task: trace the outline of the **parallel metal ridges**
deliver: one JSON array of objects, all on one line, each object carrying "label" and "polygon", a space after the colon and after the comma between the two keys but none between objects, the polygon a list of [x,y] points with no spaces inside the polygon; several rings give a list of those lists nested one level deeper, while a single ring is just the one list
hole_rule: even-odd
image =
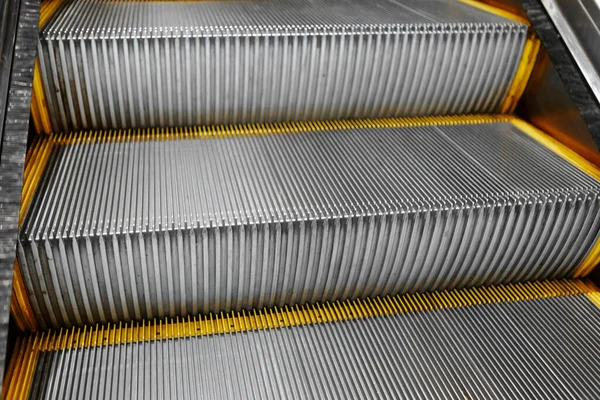
[{"label": "parallel metal ridges", "polygon": [[[31,117],[34,123],[35,128],[37,132],[52,132],[52,129],[49,117],[41,76],[41,72],[39,66],[39,61],[36,59],[34,67],[33,88],[31,102]],[[61,5],[64,0],[43,0],[40,6],[40,14],[38,27],[41,29]]]},{"label": "parallel metal ridges", "polygon": [[68,132],[81,129],[153,127],[262,122],[499,112],[519,66],[527,36],[527,26],[483,12],[462,3],[439,0],[419,1],[378,0],[367,3],[358,0],[301,2],[285,0],[225,2],[118,2],[75,0],[62,7],[41,32],[39,58],[47,105],[54,132]]},{"label": "parallel metal ridges", "polygon": [[145,2],[90,0],[68,0],[65,7],[44,29],[44,35],[48,37],[60,36],[65,38],[71,35],[75,38],[130,37],[131,32],[150,32],[189,31],[194,32],[226,30],[234,27],[243,32],[247,29],[256,29],[260,32],[276,32],[281,28],[350,27],[382,26],[400,24],[477,24],[481,23],[519,25],[516,21],[495,15],[456,1],[436,0],[403,0],[399,1],[379,0],[367,5],[355,0],[315,0],[311,1],[281,0],[206,1],[186,2],[177,1],[165,2]]},{"label": "parallel metal ridges", "polygon": [[[571,275],[596,243],[600,226],[598,181],[541,145],[510,123],[393,128],[374,121],[370,129],[366,123],[336,122],[338,130],[266,135],[228,136],[225,127],[221,139],[202,139],[191,130],[159,134],[83,134],[63,143],[57,136],[48,163],[20,232],[19,259],[32,307],[42,327],[184,315],[458,287],[566,276]],[[283,124],[287,128],[318,126],[326,129],[327,124]]]},{"label": "parallel metal ridges", "polygon": [[[176,335],[157,337],[153,331],[159,327],[156,323],[148,330],[98,329],[33,335],[18,342],[8,371],[12,382],[4,398],[116,398],[198,398],[389,398],[591,398],[600,381],[594,359],[598,352],[600,312],[597,307],[597,289],[580,281],[562,281],[486,288],[350,302],[339,305],[306,306],[295,313],[273,310],[247,317],[220,318],[222,322],[237,328],[242,323],[255,324],[252,329],[198,334],[195,323],[160,326],[161,332],[176,330]],[[283,323],[295,319],[295,324]]]}]

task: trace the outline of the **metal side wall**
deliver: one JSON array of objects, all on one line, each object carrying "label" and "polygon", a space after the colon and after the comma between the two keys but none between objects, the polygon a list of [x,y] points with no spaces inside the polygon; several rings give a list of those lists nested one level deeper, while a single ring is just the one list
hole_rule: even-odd
[{"label": "metal side wall", "polygon": [[[6,41],[2,46],[2,57],[8,56],[6,64],[2,65],[4,71],[11,71],[7,85],[0,87],[0,96],[6,95],[6,103],[1,102],[3,118],[0,122],[1,139],[0,150],[0,381],[4,374],[4,361],[7,337],[14,265],[23,173],[30,117],[30,106],[33,69],[38,31],[39,9],[39,1],[35,0],[9,1],[5,2],[12,11],[8,13],[7,25],[3,24],[1,29],[15,29],[14,48],[5,47]],[[3,80],[2,85],[6,84]]]}]

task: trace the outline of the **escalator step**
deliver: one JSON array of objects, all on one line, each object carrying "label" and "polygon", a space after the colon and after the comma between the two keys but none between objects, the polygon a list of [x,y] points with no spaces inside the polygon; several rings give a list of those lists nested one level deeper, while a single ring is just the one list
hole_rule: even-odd
[{"label": "escalator step", "polygon": [[454,0],[327,0],[302,1],[292,0],[194,1],[137,1],[67,0],[43,27],[40,38],[39,64],[44,90],[37,86],[36,98],[46,98],[38,112],[49,113],[44,130],[59,132],[87,129],[181,126],[259,122],[273,122],[425,115],[507,112],[518,95],[513,89],[528,79],[528,73],[518,73],[521,64],[533,65],[535,46],[528,41],[528,27],[523,23],[492,14]]},{"label": "escalator step", "polygon": [[100,132],[46,136],[33,147],[25,185],[32,197],[21,228],[18,250],[20,269],[33,311],[29,310],[41,327],[67,327],[76,325],[257,308],[458,287],[566,277],[584,273],[598,258],[600,223],[600,172],[522,121],[507,117],[477,116],[348,121],[116,132]]}]

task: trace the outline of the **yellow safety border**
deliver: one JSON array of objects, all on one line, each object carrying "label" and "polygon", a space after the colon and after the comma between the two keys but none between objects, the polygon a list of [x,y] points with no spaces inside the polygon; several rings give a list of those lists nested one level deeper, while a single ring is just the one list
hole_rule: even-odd
[{"label": "yellow safety border", "polygon": [[21,205],[19,216],[19,226],[22,222],[26,212],[33,197],[36,188],[50,156],[54,141],[46,139],[42,137],[36,137],[32,145],[27,152],[24,173],[22,192]]},{"label": "yellow safety border", "polygon": [[[37,57],[34,66],[33,88],[31,102],[31,113],[35,128],[38,133],[51,133],[52,129],[46,101],[39,63]],[[40,17],[38,27],[41,30],[58,8],[62,4],[63,0],[44,0],[40,6]]]},{"label": "yellow safety border", "polygon": [[413,117],[373,119],[299,122],[265,123],[258,123],[235,125],[223,125],[164,128],[149,128],[97,131],[82,131],[69,134],[50,134],[42,140],[49,140],[59,145],[86,143],[122,141],[146,141],[221,138],[239,136],[257,136],[277,134],[289,134],[313,131],[334,131],[352,129],[410,127],[436,125],[461,125],[509,122],[512,117],[499,115],[463,115],[455,116]]},{"label": "yellow safety border", "polygon": [[[54,142],[37,136],[26,154],[19,221],[20,226],[33,197],[33,195],[49,158]],[[38,324],[30,303],[18,262],[15,261],[14,267],[13,286],[10,306],[11,314],[20,330],[34,331],[38,329]]]},{"label": "yellow safety border", "polygon": [[[600,168],[583,157],[559,141],[550,136],[534,126],[518,118],[513,117],[510,122],[524,133],[569,162],[581,170],[600,181]],[[574,272],[572,277],[579,278],[588,275],[600,262],[600,236],[590,251]]]},{"label": "yellow safety border", "polygon": [[596,287],[582,280],[560,280],[512,284],[426,293],[419,293],[380,297],[310,305],[225,313],[214,315],[147,321],[139,323],[125,323],[80,327],[56,331],[40,332],[22,337],[18,341],[8,367],[3,393],[5,399],[25,398],[31,384],[36,361],[40,352],[145,342],[291,327],[417,312],[441,310],[468,306],[576,295],[587,295],[591,299],[600,296]]},{"label": "yellow safety border", "polygon": [[6,400],[9,399],[23,399],[27,398],[31,383],[35,366],[39,352],[39,340],[36,335],[29,335],[29,336],[17,338],[11,359],[8,365],[2,388],[2,398]]},{"label": "yellow safety border", "polygon": [[[519,65],[511,84],[504,98],[500,108],[500,113],[507,114],[514,112],[517,104],[526,88],[532,73],[541,45],[540,41],[529,27],[528,34]],[[529,20],[523,16],[502,8],[489,4],[480,0],[459,0],[463,3],[473,7],[504,18],[530,26]]]},{"label": "yellow safety border", "polygon": [[52,133],[52,128],[46,102],[38,59],[36,58],[34,66],[33,88],[31,102],[31,112],[36,132],[41,133]]},{"label": "yellow safety border", "polygon": [[527,40],[524,47],[520,62],[510,87],[501,105],[500,112],[504,114],[514,112],[514,111],[526,88],[531,76],[536,63],[537,58],[541,45],[541,43],[533,33],[529,31]]}]

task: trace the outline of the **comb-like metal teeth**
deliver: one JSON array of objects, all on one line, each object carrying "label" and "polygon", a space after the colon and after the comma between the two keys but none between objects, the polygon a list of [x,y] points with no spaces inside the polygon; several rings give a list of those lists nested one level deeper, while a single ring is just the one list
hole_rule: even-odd
[{"label": "comb-like metal teeth", "polygon": [[584,295],[491,304],[433,311],[428,311],[218,335],[174,338],[165,340],[111,340],[112,345],[102,341],[92,347],[75,344],[66,348],[39,352],[29,398],[141,398],[271,399],[290,398],[300,399],[399,398],[475,399],[503,398],[517,399],[587,399],[595,397],[600,380],[597,355],[600,351],[600,309]]},{"label": "comb-like metal teeth", "polygon": [[66,140],[56,137],[45,172],[24,221],[20,234],[19,259],[33,309],[42,326],[68,326],[78,324],[214,312],[466,286],[570,276],[593,246],[600,230],[598,181],[526,135],[510,122],[466,125],[364,128],[351,129],[352,123],[334,130],[229,137],[226,128],[219,139],[197,138],[198,132],[124,134],[82,134]]},{"label": "comb-like metal teeth", "polygon": [[527,36],[527,26],[476,9],[457,1],[435,0],[377,0],[369,2],[346,0],[301,2],[292,0],[203,2],[125,2],[98,0],[71,0],[53,17],[41,32],[39,57],[47,105],[55,133],[83,129],[182,126],[207,124],[288,121],[498,112],[517,71]]}]

